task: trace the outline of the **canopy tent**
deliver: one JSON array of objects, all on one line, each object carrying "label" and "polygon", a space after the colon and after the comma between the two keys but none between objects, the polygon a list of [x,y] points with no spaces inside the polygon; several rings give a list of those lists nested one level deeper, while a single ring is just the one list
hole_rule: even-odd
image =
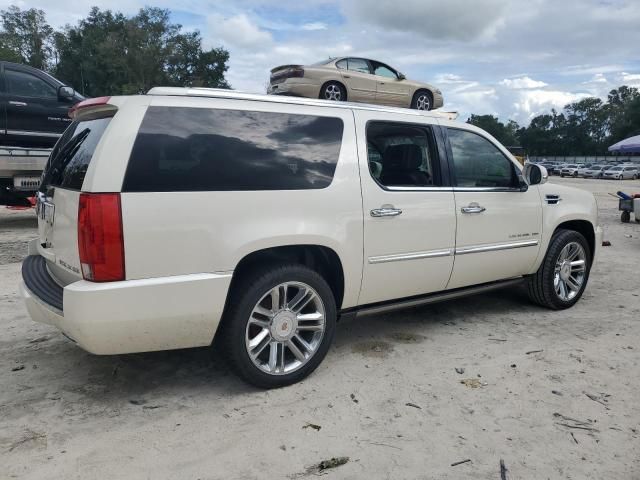
[{"label": "canopy tent", "polygon": [[640,134],[623,140],[609,147],[608,149],[610,152],[631,153],[640,153]]}]

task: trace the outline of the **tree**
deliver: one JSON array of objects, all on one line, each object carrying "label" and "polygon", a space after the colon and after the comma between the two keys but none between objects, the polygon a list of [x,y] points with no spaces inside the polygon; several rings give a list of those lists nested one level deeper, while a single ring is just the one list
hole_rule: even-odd
[{"label": "tree", "polygon": [[631,136],[640,134],[640,92],[635,88],[626,86],[622,86],[617,89],[612,90],[609,94],[607,103],[609,116],[610,132],[609,144],[612,144]]},{"label": "tree", "polygon": [[46,69],[52,53],[53,28],[47,24],[44,11],[33,8],[23,11],[15,6],[11,6],[6,10],[0,11],[1,28],[0,33],[0,59],[27,64],[40,69]]},{"label": "tree", "polygon": [[495,137],[501,144],[508,146],[516,146],[520,144],[517,135],[520,126],[515,121],[511,120],[506,125],[500,122],[498,118],[492,115],[478,115],[472,114],[466,123],[474,125],[486,131]]},{"label": "tree", "polygon": [[55,42],[59,57],[59,62],[55,71],[56,75],[65,80],[89,96],[143,93],[155,86],[198,86],[230,88],[224,77],[229,57],[228,52],[221,48],[203,51],[200,32],[182,32],[182,25],[170,23],[169,10],[148,7],[140,10],[137,15],[127,18],[123,14],[93,7],[86,19],[80,21],[76,27],[67,26],[65,31],[55,35]]}]

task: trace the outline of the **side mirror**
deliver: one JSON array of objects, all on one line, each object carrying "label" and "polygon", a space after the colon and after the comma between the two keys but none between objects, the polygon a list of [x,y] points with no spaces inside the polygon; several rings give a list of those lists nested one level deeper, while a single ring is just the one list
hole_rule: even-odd
[{"label": "side mirror", "polygon": [[401,74],[399,71],[397,76],[398,80],[405,80],[406,78],[406,77],[402,72]]},{"label": "side mirror", "polygon": [[61,99],[72,99],[74,96],[75,92],[73,88],[68,86],[61,86],[59,87],[58,88],[58,97]]},{"label": "side mirror", "polygon": [[528,185],[534,185],[543,184],[547,182],[548,178],[548,173],[545,167],[537,164],[527,163],[524,168],[523,173],[524,178]]}]

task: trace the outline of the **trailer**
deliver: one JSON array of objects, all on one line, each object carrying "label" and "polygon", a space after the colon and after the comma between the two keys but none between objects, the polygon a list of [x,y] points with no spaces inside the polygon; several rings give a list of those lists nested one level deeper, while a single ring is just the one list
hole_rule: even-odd
[{"label": "trailer", "polygon": [[0,147],[0,205],[30,205],[28,198],[34,196],[39,187],[41,176],[51,151],[49,148]]}]

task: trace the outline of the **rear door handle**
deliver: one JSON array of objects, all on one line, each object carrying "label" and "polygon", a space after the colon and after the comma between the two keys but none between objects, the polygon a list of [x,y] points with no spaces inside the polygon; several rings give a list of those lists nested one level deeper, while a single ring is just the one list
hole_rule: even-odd
[{"label": "rear door handle", "polygon": [[461,212],[465,214],[475,214],[484,212],[487,208],[480,206],[477,202],[473,202],[468,205],[469,206],[463,207],[461,208]]},{"label": "rear door handle", "polygon": [[382,207],[384,208],[374,209],[370,211],[370,215],[373,217],[391,217],[400,215],[402,212],[402,210],[391,207],[392,208],[386,207]]},{"label": "rear door handle", "polygon": [[8,102],[10,105],[19,106],[27,106],[27,103],[23,102],[15,101],[10,101]]}]

